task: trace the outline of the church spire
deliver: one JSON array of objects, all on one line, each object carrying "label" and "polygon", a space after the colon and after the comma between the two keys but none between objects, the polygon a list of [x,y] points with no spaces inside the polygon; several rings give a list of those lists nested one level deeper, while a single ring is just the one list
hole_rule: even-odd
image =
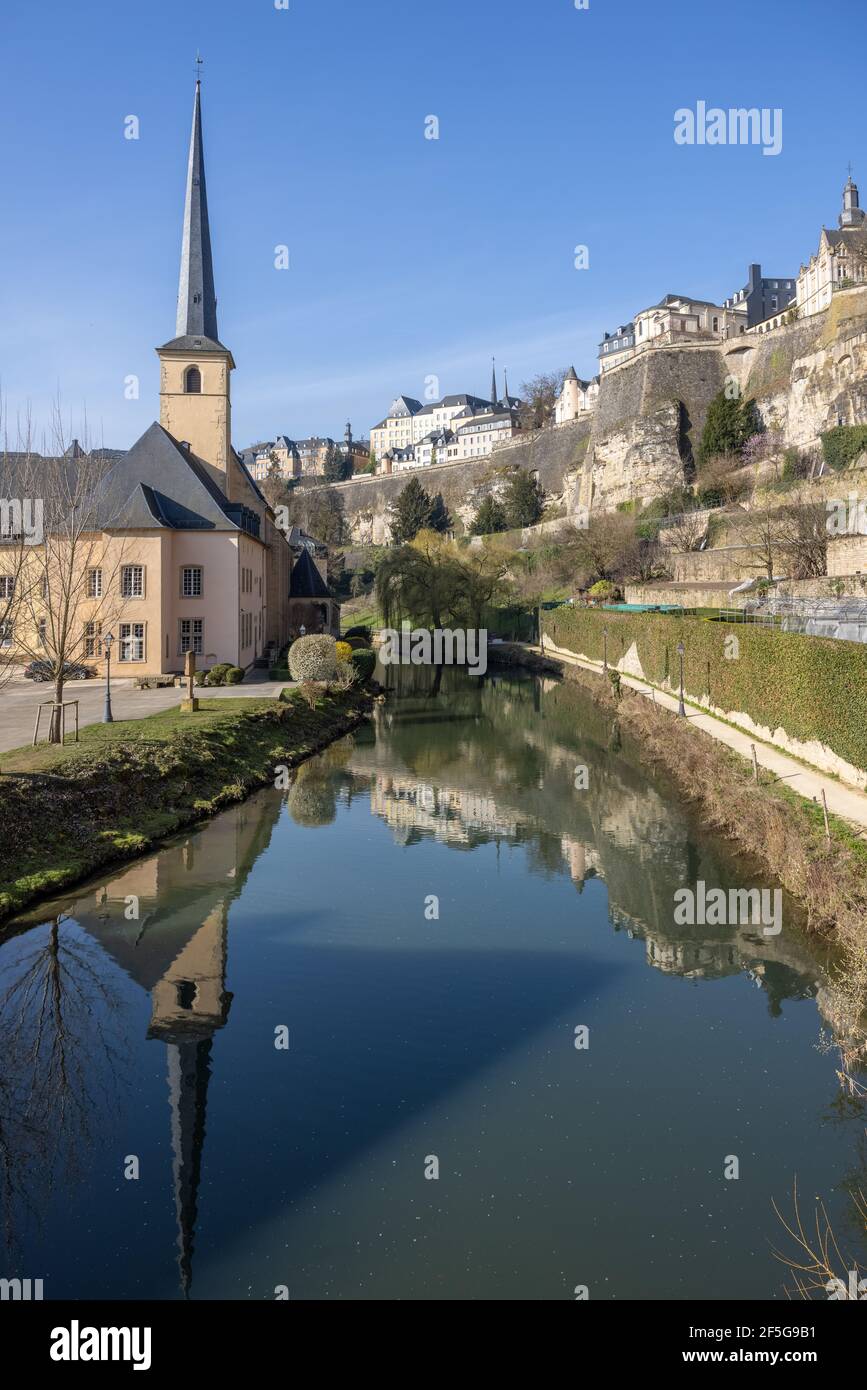
[{"label": "church spire", "polygon": [[218,343],[216,303],[206,188],[201,117],[200,79],[197,78],[187,177],[177,315],[177,336],[206,337]]},{"label": "church spire", "polygon": [[495,358],[492,358],[492,376],[491,401],[496,405],[498,402],[498,398],[496,376]]}]

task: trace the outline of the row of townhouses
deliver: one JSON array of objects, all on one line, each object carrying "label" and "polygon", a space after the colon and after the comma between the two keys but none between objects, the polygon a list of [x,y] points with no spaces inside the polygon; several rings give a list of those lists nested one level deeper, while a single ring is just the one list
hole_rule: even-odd
[{"label": "row of townhouses", "polygon": [[488,399],[465,393],[445,396],[440,400],[424,405],[414,398],[403,395],[394,400],[385,418],[371,429],[371,450],[377,460],[377,471],[388,474],[441,463],[451,463],[486,456],[498,445],[512,438],[521,428],[522,400],[509,394],[507,379],[504,379],[504,394],[500,397],[494,366],[490,394]]}]

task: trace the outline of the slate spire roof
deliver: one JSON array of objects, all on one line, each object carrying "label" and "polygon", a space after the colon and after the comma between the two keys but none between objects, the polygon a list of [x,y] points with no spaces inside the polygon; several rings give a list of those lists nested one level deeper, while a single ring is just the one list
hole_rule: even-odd
[{"label": "slate spire roof", "polygon": [[200,84],[197,80],[196,87],[187,176],[177,314],[177,337],[206,337],[218,343],[217,312],[207,200],[202,130]]},{"label": "slate spire roof", "polygon": [[290,598],[330,598],[329,591],[308,550],[304,548],[296,561],[290,576]]}]

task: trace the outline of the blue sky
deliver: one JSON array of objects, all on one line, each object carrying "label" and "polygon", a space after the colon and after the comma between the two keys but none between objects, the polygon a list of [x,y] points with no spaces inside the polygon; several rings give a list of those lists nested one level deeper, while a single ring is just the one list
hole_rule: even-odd
[{"label": "blue sky", "polygon": [[[850,159],[867,204],[867,149],[863,68],[867,23],[865,0],[839,0],[830,10],[809,0],[592,0],[584,12],[570,0],[291,0],[285,12],[268,0],[154,0],[136,6],[109,0],[18,4],[4,13],[0,68],[3,210],[0,220],[0,385],[10,426],[26,410],[43,426],[59,393],[71,432],[128,447],[158,413],[156,345],[173,336],[184,179],[197,47],[205,58],[203,94],[206,157],[221,337],[234,353],[233,404],[235,446],[275,435],[341,434],[347,417],[365,435],[400,391],[422,397],[427,376],[437,375],[442,392],[488,392],[491,354],[507,367],[513,392],[529,375],[574,363],[580,375],[592,375],[601,334],[672,290],[714,300],[742,286],[751,260],[773,275],[793,274],[815,248],[822,223],[834,224]],[[783,151],[768,158],[756,147],[681,147],[673,141],[674,111],[702,100],[712,105],[783,108]],[[290,246],[291,269],[274,270],[274,247]],[[588,245],[590,269],[574,270],[573,247]],[[140,119],[140,140],[124,140],[124,117]],[[124,399],[124,378],[140,377],[139,400]],[[423,138],[428,115],[440,119],[440,140]]]}]

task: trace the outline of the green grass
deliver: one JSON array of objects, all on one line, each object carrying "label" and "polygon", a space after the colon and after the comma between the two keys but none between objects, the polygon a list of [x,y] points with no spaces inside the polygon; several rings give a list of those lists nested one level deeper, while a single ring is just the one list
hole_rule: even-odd
[{"label": "green grass", "polygon": [[81,728],[79,744],[72,743],[68,735],[65,746],[41,744],[35,748],[27,746],[0,753],[0,773],[13,772],[67,773],[70,768],[87,759],[93,752],[121,744],[137,743],[166,744],[177,734],[218,728],[222,725],[234,723],[239,715],[246,713],[261,713],[274,704],[269,700],[227,699],[199,699],[199,711],[187,715],[174,708],[136,720],[116,721],[110,724],[95,723]]},{"label": "green grass", "polygon": [[0,756],[0,816],[5,830],[0,840],[0,920],[38,897],[54,892],[114,861],[143,853],[161,839],[246,797],[251,791],[272,782],[276,765],[295,766],[360,722],[368,699],[360,692],[322,696],[313,709],[293,691],[283,691],[280,700],[202,699],[198,713],[184,714],[175,708],[140,720],[86,726],[79,744],[15,749]]}]

